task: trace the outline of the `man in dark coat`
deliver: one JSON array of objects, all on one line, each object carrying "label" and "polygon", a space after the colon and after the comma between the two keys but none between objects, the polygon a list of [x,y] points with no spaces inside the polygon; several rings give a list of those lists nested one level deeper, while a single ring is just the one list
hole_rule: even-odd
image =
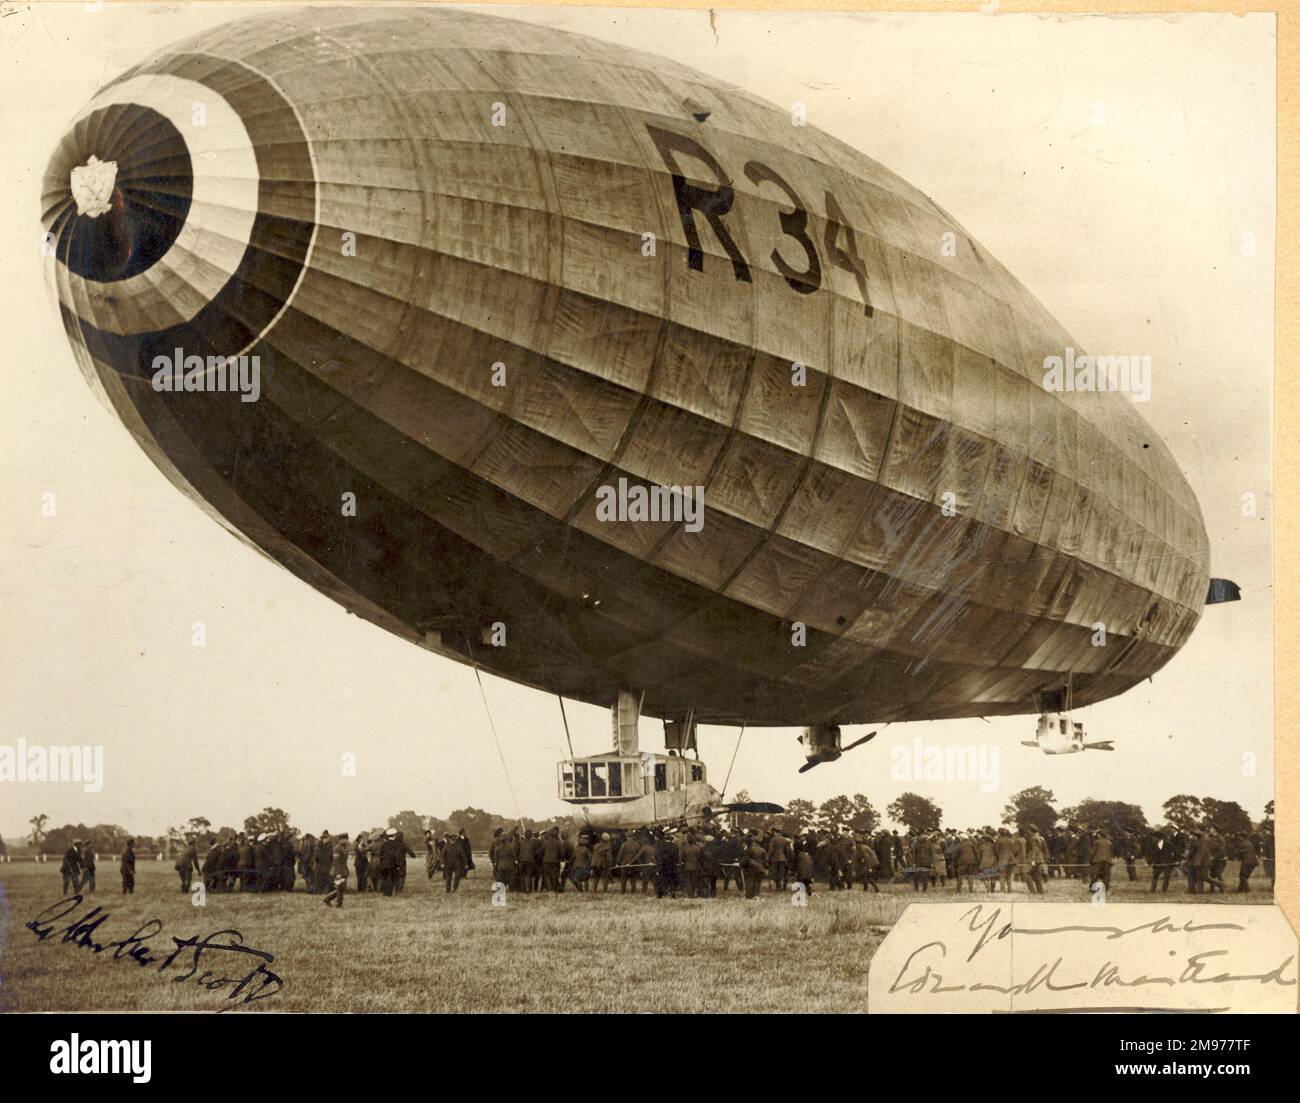
[{"label": "man in dark coat", "polygon": [[574,857],[569,875],[569,880],[578,892],[586,892],[591,873],[591,850],[588,844],[590,838],[584,833],[579,833],[574,845]]},{"label": "man in dark coat", "polygon": [[445,892],[449,894],[458,890],[459,885],[465,874],[465,854],[464,849],[458,837],[449,835],[444,839],[441,851],[441,862],[444,876]]},{"label": "man in dark coat", "polygon": [[96,866],[96,861],[93,840],[87,839],[83,841],[80,849],[82,872],[82,890],[94,893],[96,886],[95,880]]},{"label": "man in dark coat", "polygon": [[1164,829],[1157,829],[1149,833],[1144,839],[1143,856],[1151,870],[1150,892],[1157,892],[1157,884],[1161,883],[1161,891],[1167,892],[1176,859],[1174,849]]},{"label": "man in dark coat", "polygon": [[526,894],[532,893],[535,855],[536,851],[533,833],[530,829],[525,829],[522,836],[518,839],[515,875],[515,887]]},{"label": "man in dark coat", "polygon": [[1049,856],[1046,841],[1040,833],[1036,825],[1030,824],[1024,830],[1026,854],[1026,862],[1025,879],[1031,893],[1042,895],[1045,891],[1044,884],[1044,872],[1047,867]]},{"label": "man in dark coat", "polygon": [[1237,893],[1250,893],[1249,880],[1251,875],[1258,863],[1258,855],[1252,840],[1248,835],[1242,834],[1236,839],[1236,856],[1240,863]]},{"label": "man in dark coat", "polygon": [[1209,883],[1212,860],[1212,850],[1210,837],[1207,830],[1202,829],[1197,834],[1192,854],[1192,866],[1195,878],[1195,887],[1189,891],[1203,893]]},{"label": "man in dark coat", "polygon": [[746,898],[752,899],[758,897],[763,879],[768,875],[768,853],[760,846],[756,837],[750,836],[743,850],[741,860]]},{"label": "man in dark coat", "polygon": [[381,832],[370,839],[369,852],[369,860],[367,868],[369,880],[369,892],[376,893],[381,893],[383,879],[380,861],[380,857],[385,839],[385,833]]},{"label": "man in dark coat", "polygon": [[816,875],[815,864],[812,853],[801,846],[795,857],[795,871],[796,883],[803,885],[805,895],[811,895],[813,890],[813,884]]},{"label": "man in dark coat", "polygon": [[932,844],[930,838],[922,834],[917,834],[913,839],[910,850],[910,859],[912,872],[909,876],[914,892],[927,892],[929,887],[929,880],[932,858],[931,854]]},{"label": "man in dark coat", "polygon": [[572,882],[572,874],[576,860],[576,848],[574,842],[570,837],[569,831],[561,832],[561,851],[562,865],[559,888],[559,892],[564,893],[565,885]]},{"label": "man in dark coat", "polygon": [[681,877],[687,898],[695,898],[705,894],[701,887],[701,857],[702,849],[692,833],[687,833],[679,846]]},{"label": "man in dark coat", "polygon": [[733,835],[723,837],[719,850],[719,864],[721,868],[722,886],[722,892],[726,893],[733,879],[737,888],[742,889],[742,878],[740,864],[742,846],[739,840]]},{"label": "man in dark coat", "polygon": [[405,865],[406,846],[398,841],[396,830],[391,828],[386,831],[380,847],[379,858],[379,866],[381,882],[381,890],[384,896],[392,897],[397,885],[399,868]]},{"label": "man in dark coat", "polygon": [[240,833],[237,851],[237,871],[240,883],[239,892],[255,892],[256,884],[255,854],[253,839],[247,835]]},{"label": "man in dark coat", "polygon": [[1227,862],[1227,847],[1225,837],[1212,826],[1209,831],[1211,851],[1211,863],[1208,883],[1211,894],[1215,891],[1226,892],[1226,886],[1223,879],[1223,875]]},{"label": "man in dark coat", "polygon": [[641,843],[634,832],[625,836],[616,856],[616,873],[620,886],[620,892],[626,894],[629,884],[635,894],[638,875],[641,871],[637,868],[637,856]]},{"label": "man in dark coat", "polygon": [[120,859],[120,871],[123,894],[134,894],[134,883],[136,858],[133,839],[127,839],[125,847]]},{"label": "man in dark coat", "polygon": [[407,874],[407,859],[416,857],[415,853],[406,842],[402,830],[397,830],[396,835],[396,840],[402,852],[402,856],[399,867],[394,890],[399,893],[403,893]]},{"label": "man in dark coat", "polygon": [[223,847],[220,840],[214,839],[204,857],[201,870],[206,890],[209,894],[221,891],[223,887],[220,882],[220,863]]},{"label": "man in dark coat", "polygon": [[979,871],[979,851],[976,840],[973,835],[968,834],[961,836],[955,849],[955,872],[958,894],[962,891],[963,881],[971,893],[975,893],[974,878]]},{"label": "man in dark coat", "polygon": [[475,868],[475,864],[473,858],[472,846],[465,829],[463,827],[458,830],[458,839],[464,855],[464,865],[466,874]]},{"label": "man in dark coat", "polygon": [[331,869],[334,857],[334,841],[326,830],[321,831],[314,856],[313,878],[316,894],[323,894],[329,892],[332,886]]},{"label": "man in dark coat", "polygon": [[179,876],[180,886],[180,891],[187,894],[190,892],[194,874],[199,868],[199,861],[194,842],[189,840],[175,862],[174,867]]},{"label": "man in dark coat", "polygon": [[1092,845],[1089,856],[1091,875],[1090,884],[1094,885],[1100,882],[1108,893],[1110,887],[1111,869],[1114,854],[1112,842],[1106,829],[1102,828],[1096,834],[1096,838]]},{"label": "man in dark coat", "polygon": [[451,836],[447,833],[435,838],[430,832],[428,839],[427,846],[429,850],[426,856],[427,879],[431,880],[436,872],[442,871],[443,866],[442,861],[443,853]]},{"label": "man in dark coat", "polygon": [[341,910],[345,896],[348,877],[347,859],[348,853],[348,836],[344,834],[333,839],[331,862],[329,873],[331,880],[330,885],[323,897],[323,902],[327,907],[333,903]]},{"label": "man in dark coat", "polygon": [[606,832],[601,834],[599,839],[592,848],[592,860],[591,891],[608,891],[610,872],[614,864],[614,849],[610,834]]},{"label": "man in dark coat", "polygon": [[76,844],[80,840],[74,840],[65,852],[60,869],[62,879],[64,896],[75,894],[80,891],[81,877],[81,856]]},{"label": "man in dark coat", "polygon": [[369,848],[370,842],[364,833],[360,833],[357,838],[356,849],[354,859],[354,865],[357,883],[357,892],[364,893],[367,889],[367,880],[370,857]]},{"label": "man in dark coat", "polygon": [[1131,832],[1122,832],[1117,841],[1117,853],[1124,859],[1127,875],[1127,879],[1131,882],[1136,881],[1137,877],[1136,870],[1137,847]]},{"label": "man in dark coat", "polygon": [[995,859],[999,872],[999,885],[1002,891],[1009,893],[1014,891],[1013,877],[1016,865],[1014,841],[1007,827],[999,827],[994,842]]},{"label": "man in dark coat", "polygon": [[560,870],[562,850],[558,827],[552,827],[543,835],[540,852],[543,890],[555,893],[560,892]]},{"label": "man in dark coat", "polygon": [[259,865],[259,881],[263,892],[279,891],[281,884],[281,873],[282,863],[279,836],[274,833],[266,833],[264,857],[265,866]]},{"label": "man in dark coat", "polygon": [[233,892],[239,876],[239,842],[232,837],[227,839],[222,851],[220,859],[220,868],[224,892]]},{"label": "man in dark coat", "polygon": [[888,834],[882,831],[876,840],[875,847],[879,864],[880,876],[887,884],[892,883],[894,876],[894,869],[892,839]]},{"label": "man in dark coat", "polygon": [[[517,866],[518,842],[514,834],[503,833],[496,841],[493,854],[495,882],[510,887],[514,881]],[[572,849],[570,849],[565,876],[572,873]]]},{"label": "man in dark coat", "polygon": [[[840,886],[836,856],[837,837],[831,831],[826,838],[819,838],[814,853],[814,860],[818,878],[826,883],[829,889],[836,891]],[[741,857],[743,865],[744,856],[743,851]]]},{"label": "man in dark coat", "polygon": [[717,880],[722,871],[719,858],[721,841],[713,836],[707,834],[704,838],[701,854],[701,894],[712,898],[717,896]]},{"label": "man in dark coat", "polygon": [[303,837],[299,855],[299,872],[304,880],[306,891],[310,894],[315,894],[316,890],[315,871],[315,853],[317,845],[317,840],[313,834],[309,833]]},{"label": "man in dark coat", "polygon": [[778,891],[785,892],[788,881],[788,865],[792,856],[790,845],[781,832],[774,829],[768,847],[769,863],[774,886]]},{"label": "man in dark coat", "polygon": [[286,892],[292,892],[295,880],[295,867],[296,853],[292,836],[287,831],[280,834],[279,841],[280,871],[279,889]]},{"label": "man in dark coat", "polygon": [[679,849],[676,843],[661,833],[654,844],[657,877],[656,888],[656,897],[670,895],[676,899],[678,890],[679,862]]}]

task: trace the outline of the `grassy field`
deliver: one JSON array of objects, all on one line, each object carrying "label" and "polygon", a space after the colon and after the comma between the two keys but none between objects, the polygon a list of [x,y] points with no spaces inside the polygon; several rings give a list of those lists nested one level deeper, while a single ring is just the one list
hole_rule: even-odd
[{"label": "grassy field", "polygon": [[[864,1012],[868,961],[890,926],[916,897],[906,885],[886,886],[881,894],[817,889],[803,909],[767,888],[756,902],[734,893],[716,900],[675,900],[617,894],[510,895],[506,908],[491,905],[490,877],[479,869],[451,897],[413,861],[404,895],[391,898],[349,892],[343,910],[323,907],[319,898],[304,894],[212,895],[201,909],[180,893],[169,863],[140,862],[135,896],[120,896],[117,872],[104,860],[97,893],[61,919],[43,942],[25,924],[62,898],[57,862],[0,864],[0,1011],[133,1010],[213,1011],[236,1007],[231,983],[212,992],[198,982],[208,970],[215,979],[243,977],[255,963],[237,954],[208,950],[191,978],[192,949],[165,971],[138,964],[110,943],[127,940],[152,918],[163,925],[147,944],[159,961],[180,940],[233,928],[242,933],[245,944],[275,955],[268,968],[284,980],[279,994],[238,1009],[292,1011]],[[107,947],[98,954],[62,934],[97,903],[109,916],[86,937]],[[1144,866],[1133,884],[1117,864],[1110,897],[1117,902],[1148,902]],[[1272,902],[1267,882],[1256,872],[1252,894],[1201,896],[1200,901],[1231,904]],[[1045,899],[1058,902],[1088,899],[1080,882],[1052,880]],[[920,899],[958,901],[950,886]],[[979,900],[1027,900],[1025,893],[984,895]],[[1186,901],[1180,880],[1164,899]],[[1235,862],[1225,873],[1235,887]]]}]

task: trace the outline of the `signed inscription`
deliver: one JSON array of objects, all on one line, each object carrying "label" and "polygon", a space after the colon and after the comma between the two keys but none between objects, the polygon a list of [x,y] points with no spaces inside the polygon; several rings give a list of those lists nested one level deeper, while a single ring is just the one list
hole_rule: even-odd
[{"label": "signed inscription", "polygon": [[980,904],[912,906],[889,935],[870,965],[871,1010],[1057,1010],[1295,1010],[1297,983],[1296,939],[1276,908],[1191,905],[1176,908],[1135,905],[1019,905],[1002,906]]},{"label": "signed inscription", "polygon": [[202,936],[160,938],[163,928],[161,920],[150,919],[123,938],[110,940],[104,927],[111,914],[97,905],[83,911],[83,896],[74,894],[46,908],[25,924],[41,943],[51,939],[117,962],[127,962],[168,976],[173,983],[193,983],[213,992],[225,992],[219,1012],[273,998],[283,987],[283,979],[267,967],[274,961],[274,954],[245,945],[242,933],[234,929],[221,929]]}]

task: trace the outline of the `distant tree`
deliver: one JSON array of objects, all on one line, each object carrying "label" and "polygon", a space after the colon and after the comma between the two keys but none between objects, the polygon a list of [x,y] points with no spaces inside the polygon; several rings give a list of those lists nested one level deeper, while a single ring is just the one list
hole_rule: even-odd
[{"label": "distant tree", "polygon": [[212,838],[211,823],[206,817],[191,817],[184,829],[187,837],[204,846],[210,844]]},{"label": "distant tree", "polygon": [[1214,798],[1207,797],[1200,800],[1203,813],[1202,826],[1214,828],[1222,834],[1229,836],[1241,833],[1248,834],[1253,830],[1254,825],[1249,815],[1236,801],[1220,801]]},{"label": "distant tree", "polygon": [[788,801],[785,806],[786,812],[774,818],[784,834],[792,836],[798,836],[804,834],[813,824],[817,815],[817,808],[811,801],[797,798]]},{"label": "distant tree", "polygon": [[1066,820],[1093,831],[1104,828],[1113,835],[1119,832],[1142,832],[1148,827],[1144,812],[1139,806],[1117,801],[1101,801],[1089,798],[1061,813]]},{"label": "distant tree", "polygon": [[95,825],[87,834],[96,853],[117,854],[124,850],[126,840],[131,837],[127,830],[117,825]]},{"label": "distant tree", "polygon": [[1001,822],[1009,825],[1014,824],[1018,831],[1032,824],[1045,833],[1051,830],[1061,817],[1054,806],[1055,797],[1052,791],[1039,786],[1034,786],[1021,791],[1012,796],[1009,804],[1005,806]]},{"label": "distant tree", "polygon": [[1201,822],[1203,811],[1200,799],[1189,794],[1181,794],[1172,797],[1165,801],[1163,807],[1164,816],[1170,825],[1183,832],[1190,832],[1198,828]]},{"label": "distant tree", "polygon": [[940,807],[928,799],[913,793],[908,792],[902,794],[887,806],[886,814],[892,821],[902,824],[913,832],[927,833],[939,830],[942,820],[942,811]]},{"label": "distant tree", "polygon": [[45,826],[49,818],[47,814],[38,814],[30,819],[29,822],[32,826],[31,838],[33,846],[39,854],[42,849],[42,843],[45,838]]},{"label": "distant tree", "polygon": [[1260,822],[1259,826],[1261,830],[1272,830],[1274,826],[1274,819],[1275,813],[1273,800],[1269,800],[1266,804],[1264,809],[1265,813],[1264,817]]},{"label": "distant tree", "polygon": [[816,826],[819,831],[843,833],[846,829],[853,812],[852,802],[848,796],[840,795],[828,799],[820,805],[817,813]]},{"label": "distant tree", "polygon": [[249,835],[266,833],[275,834],[292,831],[288,815],[282,809],[267,807],[256,815],[247,817],[244,822],[244,832]]},{"label": "distant tree", "polygon": [[[125,828],[112,824],[87,825],[82,823],[54,827],[43,833],[43,843],[49,853],[61,853],[73,844],[74,840],[86,840],[95,854],[119,854],[125,847],[127,838],[138,838]],[[138,839],[143,845],[144,839]],[[154,847],[151,840],[149,846]]]},{"label": "distant tree", "polygon": [[423,839],[425,819],[410,810],[404,810],[388,819],[387,826],[402,832],[406,841],[410,843]]},{"label": "distant tree", "polygon": [[869,834],[875,831],[880,821],[879,815],[867,797],[861,794],[855,794],[851,799],[852,813],[847,824],[851,830],[858,833]]}]

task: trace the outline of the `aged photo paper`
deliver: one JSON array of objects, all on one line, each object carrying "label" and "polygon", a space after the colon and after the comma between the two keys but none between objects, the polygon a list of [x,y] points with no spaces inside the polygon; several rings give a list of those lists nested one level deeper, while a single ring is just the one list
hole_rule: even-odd
[{"label": "aged photo paper", "polygon": [[0,607],[0,1012],[1288,1013],[1297,1010],[1297,939],[1287,917],[1295,755],[1279,742],[1295,657],[1284,608],[1286,511],[1273,518],[1295,434],[1284,429],[1296,288],[1277,268],[1296,227],[1277,185],[1294,175],[1294,70],[1273,11],[1041,11],[996,1],[807,9],[395,3],[12,3],[0,6],[4,409]]}]

